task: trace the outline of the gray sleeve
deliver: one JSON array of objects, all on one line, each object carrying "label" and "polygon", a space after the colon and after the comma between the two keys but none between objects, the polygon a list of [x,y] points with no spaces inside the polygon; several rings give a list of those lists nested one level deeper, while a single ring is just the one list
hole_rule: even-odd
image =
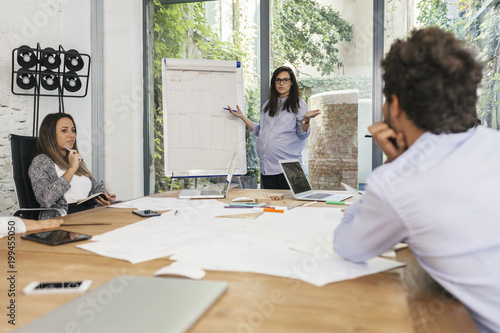
[{"label": "gray sleeve", "polygon": [[58,177],[55,168],[54,162],[46,155],[42,154],[35,157],[32,162],[29,169],[29,175],[34,193],[36,199],[41,206],[46,208],[50,207],[63,208],[67,209],[67,204],[64,198],[64,193],[69,190],[71,186],[64,177]]},{"label": "gray sleeve", "polygon": [[100,183],[98,183],[92,176],[91,181],[91,190],[89,194],[89,196],[94,194],[102,192],[106,192],[106,191],[103,185],[102,186],[102,182]]}]

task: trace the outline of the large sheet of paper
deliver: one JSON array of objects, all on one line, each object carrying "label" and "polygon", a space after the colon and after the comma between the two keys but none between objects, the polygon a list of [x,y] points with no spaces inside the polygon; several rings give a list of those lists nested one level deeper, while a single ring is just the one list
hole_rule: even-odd
[{"label": "large sheet of paper", "polygon": [[[94,237],[94,241],[77,247],[102,255],[137,263],[167,256],[181,264],[205,269],[252,272],[298,279],[319,286],[334,282],[371,274],[401,266],[402,264],[389,259],[375,258],[362,264],[355,264],[338,257],[333,250],[333,234],[335,227],[339,224],[343,214],[339,208],[297,207],[282,214],[266,212],[256,219],[232,218],[218,218],[218,216],[235,214],[235,209],[225,209],[224,204],[215,200],[203,200],[189,201],[170,198],[163,207],[177,210],[176,214],[172,211]],[[237,213],[250,213],[255,211],[249,209],[237,209]],[[151,198],[151,203],[160,204],[155,198]],[[145,204],[148,199],[144,198],[140,203]]]}]

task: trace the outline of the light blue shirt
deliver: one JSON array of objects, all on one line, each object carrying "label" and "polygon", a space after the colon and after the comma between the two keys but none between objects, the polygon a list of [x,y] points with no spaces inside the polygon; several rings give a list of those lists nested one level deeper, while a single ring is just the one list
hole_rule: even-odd
[{"label": "light blue shirt", "polygon": [[341,224],[335,231],[334,250],[344,258],[356,262],[361,262],[378,255],[402,241],[407,243],[422,267],[439,283],[466,306],[481,332],[500,332],[500,133],[484,127],[479,126],[464,133],[436,135],[425,133],[403,154],[392,162],[379,167],[367,178],[367,191],[356,203],[347,209]]},{"label": "light blue shirt", "polygon": [[[261,112],[259,124],[254,123],[254,127],[252,133],[257,136],[257,152],[260,162],[260,172],[264,175],[276,175],[282,173],[278,160],[283,159],[298,159],[302,162],[301,156],[306,140],[310,133],[311,127],[305,133],[301,127],[301,122],[304,116],[308,111],[308,107],[304,100],[300,98],[298,111],[297,115],[280,108],[279,112],[273,117],[269,116],[269,112],[264,113],[264,109],[268,102],[264,103]],[[279,105],[283,105],[287,97],[279,101]]]}]

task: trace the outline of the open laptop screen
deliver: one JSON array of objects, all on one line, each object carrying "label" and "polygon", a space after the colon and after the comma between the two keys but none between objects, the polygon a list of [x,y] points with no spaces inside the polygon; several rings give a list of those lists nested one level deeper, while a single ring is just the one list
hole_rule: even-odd
[{"label": "open laptop screen", "polygon": [[281,164],[286,177],[288,180],[293,192],[297,194],[309,191],[313,190],[312,189],[302,168],[299,161],[294,161],[290,162],[282,162]]}]

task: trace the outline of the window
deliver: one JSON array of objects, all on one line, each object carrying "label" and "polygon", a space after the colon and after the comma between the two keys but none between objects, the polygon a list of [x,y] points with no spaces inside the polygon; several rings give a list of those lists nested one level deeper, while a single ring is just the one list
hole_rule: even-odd
[{"label": "window", "polygon": [[[154,0],[154,136],[155,148],[154,152],[155,192],[161,192],[169,189],[171,180],[164,175],[163,144],[163,125],[161,83],[161,59],[166,58],[229,60],[238,60],[244,64],[245,99],[245,106],[250,119],[257,120],[259,115],[259,100],[260,78],[257,68],[259,60],[258,52],[259,30],[257,25],[259,9],[258,0],[238,1],[227,0],[209,1],[166,1]],[[247,132],[247,150],[248,176],[244,177],[245,187],[255,187],[258,173],[258,163],[255,151],[253,138]],[[185,180],[189,183],[194,180]],[[188,186],[191,184],[182,184]]]},{"label": "window", "polygon": [[360,183],[362,188],[366,178],[372,169],[372,139],[364,137],[368,133],[367,128],[372,122],[372,94],[373,20],[372,2],[362,1],[320,1],[272,0],[271,51],[271,70],[283,65],[293,67],[299,83],[301,96],[308,104],[310,110],[318,109],[322,112],[320,116],[312,120],[312,132],[303,154],[303,159],[312,187],[316,189],[342,189],[340,182],[346,183],[357,188]]},{"label": "window", "polygon": [[480,96],[477,106],[478,116],[484,126],[500,130],[500,107],[499,103],[500,93],[499,56],[500,12],[498,1],[486,0],[452,1],[438,0],[423,0],[412,2],[393,0],[386,0],[385,4],[386,10],[386,19],[385,42],[386,50],[396,38],[403,38],[414,28],[420,28],[430,26],[437,26],[454,33],[457,38],[466,40],[477,48],[484,65],[483,77]]}]

